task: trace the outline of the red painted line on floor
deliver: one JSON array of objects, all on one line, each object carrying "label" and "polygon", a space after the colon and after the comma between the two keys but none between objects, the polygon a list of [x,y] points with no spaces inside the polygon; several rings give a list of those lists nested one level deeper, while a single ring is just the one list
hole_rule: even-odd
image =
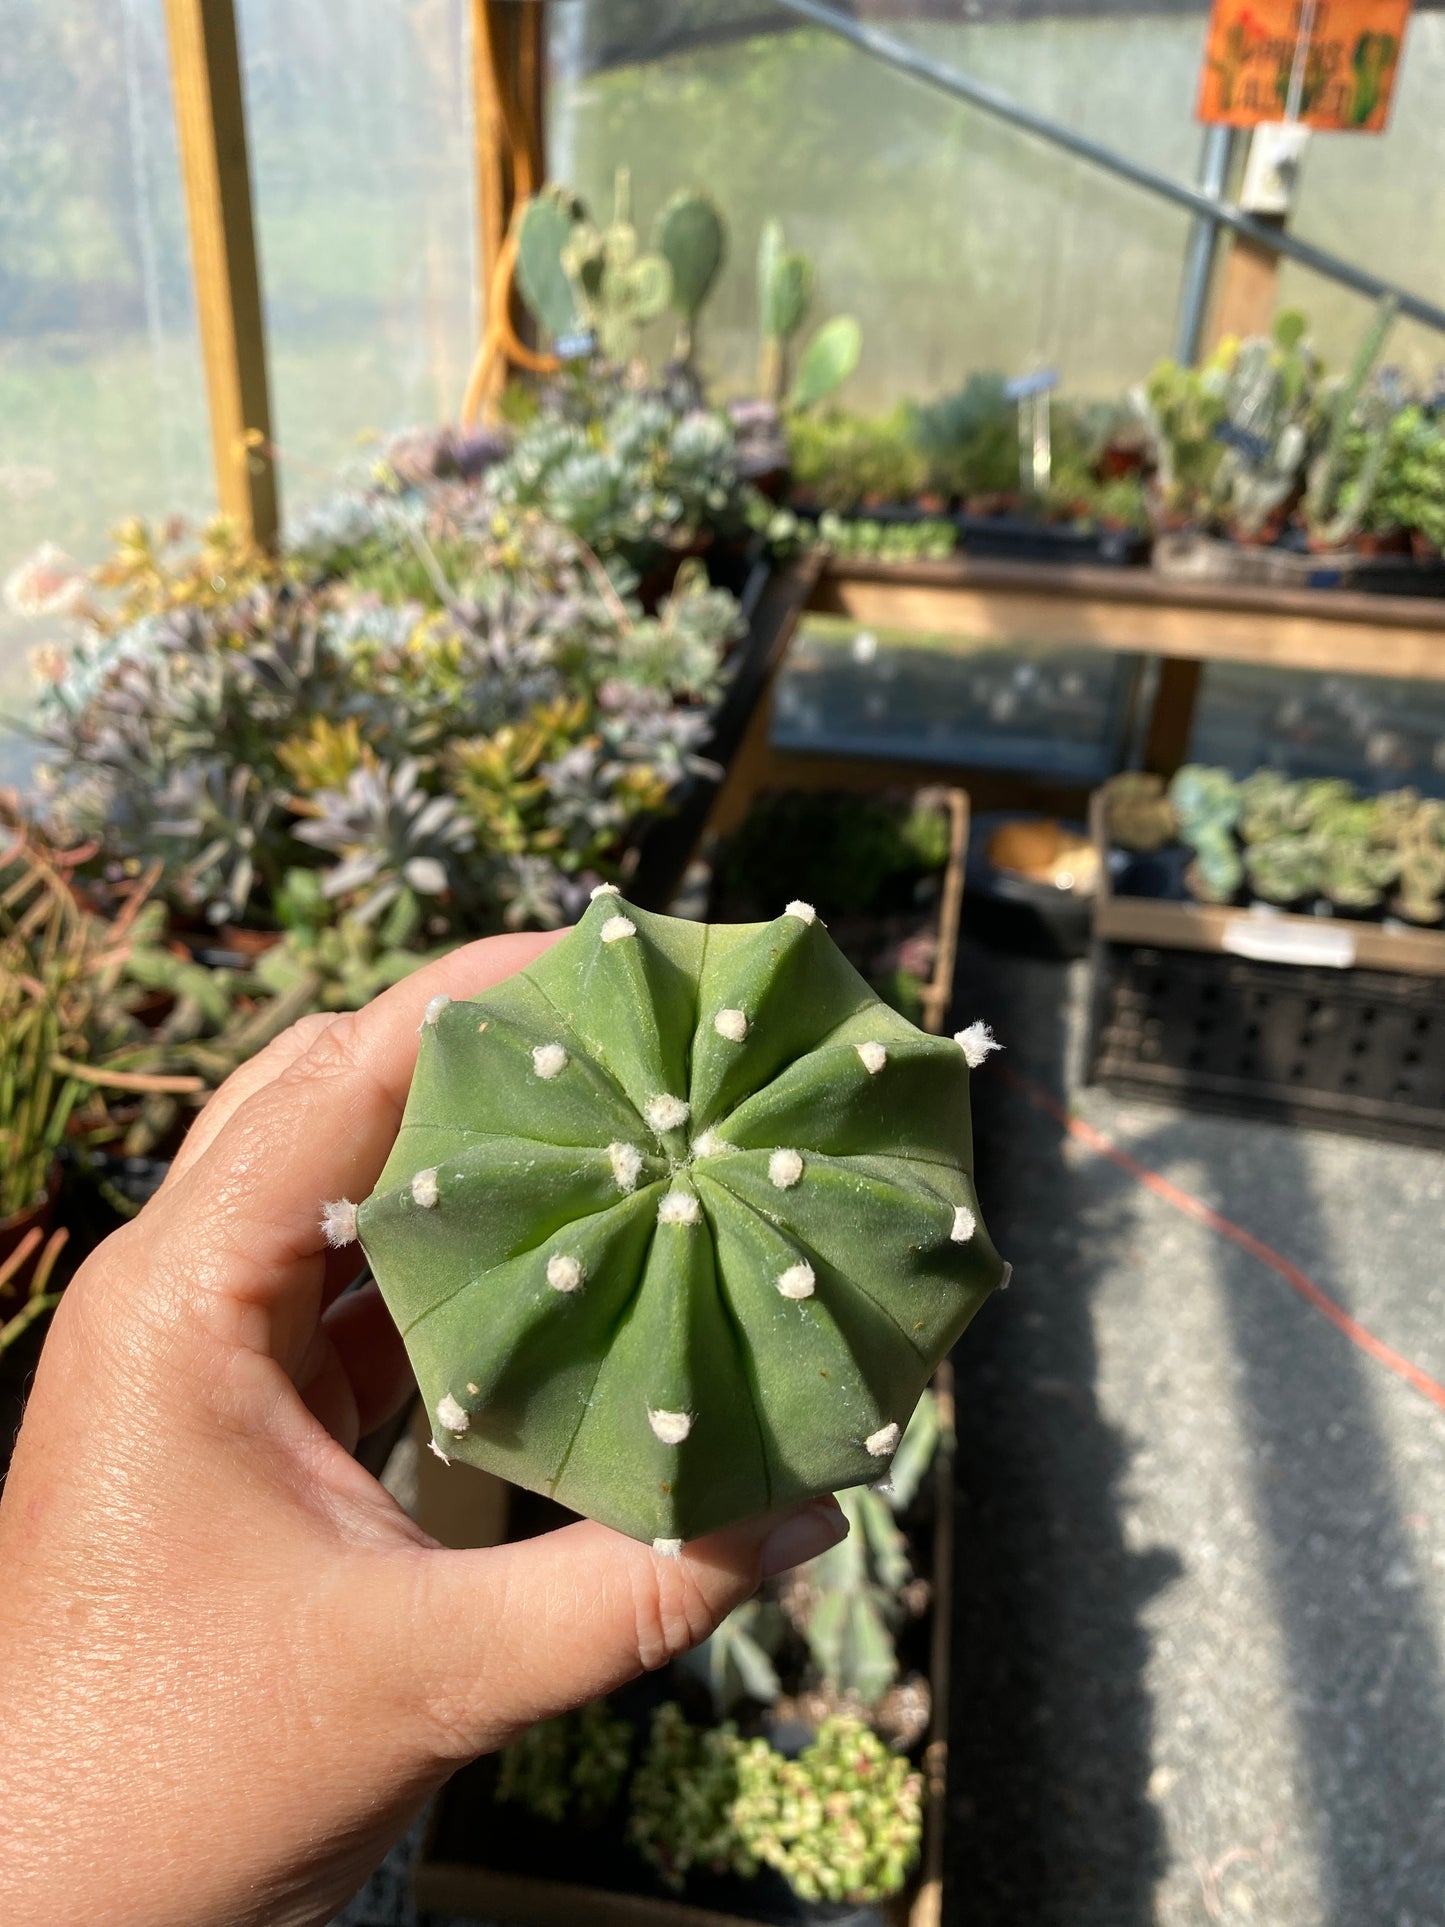
[{"label": "red painted line on floor", "polygon": [[1262,1240],[1131,1156],[1108,1136],[1072,1113],[1044,1087],[1000,1064],[993,1070],[1077,1141],[1115,1165],[1164,1202],[1219,1235],[1273,1270],[1305,1301],[1355,1345],[1439,1408],[1445,1411],[1445,1387],[1368,1330],[1298,1267]]}]

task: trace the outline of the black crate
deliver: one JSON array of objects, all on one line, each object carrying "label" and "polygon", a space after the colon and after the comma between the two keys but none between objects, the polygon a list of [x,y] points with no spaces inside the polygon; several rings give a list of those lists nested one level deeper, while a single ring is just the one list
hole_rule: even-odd
[{"label": "black crate", "polygon": [[1102,942],[1096,946],[1089,1046],[1090,1079],[1123,1094],[1433,1146],[1445,1146],[1445,979],[1387,971],[1341,970],[1249,961],[1222,954]]}]

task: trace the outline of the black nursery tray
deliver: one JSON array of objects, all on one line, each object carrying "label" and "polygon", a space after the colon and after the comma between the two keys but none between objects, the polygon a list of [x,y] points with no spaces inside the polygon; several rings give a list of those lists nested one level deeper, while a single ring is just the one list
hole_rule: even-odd
[{"label": "black nursery tray", "polygon": [[[1148,563],[1152,537],[1140,530],[1087,527],[1068,523],[1052,523],[1021,513],[982,514],[950,510],[931,512],[911,503],[887,503],[854,510],[844,519],[902,526],[942,522],[956,529],[960,550],[970,558],[1028,563],[1090,564],[1113,567],[1138,566]],[[817,510],[797,509],[800,520],[817,521]]]},{"label": "black nursery tray", "polygon": [[[1162,1099],[1249,1116],[1445,1148],[1445,932],[1340,917],[1326,918],[1115,894],[1105,860],[1095,905],[1095,960],[1087,1054],[1090,1079],[1124,1095]],[[1097,848],[1107,857],[1102,796],[1095,796],[1090,817]]]},{"label": "black nursery tray", "polygon": [[1075,525],[1047,523],[1022,515],[983,516],[964,512],[954,517],[963,551],[972,558],[1007,561],[1088,564],[1116,567],[1138,566],[1148,562],[1151,547],[1149,535],[1136,530],[1079,527]]}]

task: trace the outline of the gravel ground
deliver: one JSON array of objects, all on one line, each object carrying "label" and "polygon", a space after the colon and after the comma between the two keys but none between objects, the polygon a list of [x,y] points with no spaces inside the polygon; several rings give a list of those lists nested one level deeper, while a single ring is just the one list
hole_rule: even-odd
[{"label": "gravel ground", "polygon": [[[1016,1288],[986,1310],[959,1352],[961,1570],[956,1622],[949,1919],[973,1927],[1186,1927],[1218,1921],[1285,1927],[1442,1927],[1445,1911],[1445,1415],[1353,1345],[1270,1269],[1152,1195],[1113,1164],[1068,1138],[1001,1074],[975,1080],[981,1195],[993,1235],[1016,1266]],[[1275,1246],[1376,1334],[1439,1379],[1445,1379],[1445,1161],[1433,1153],[1133,1104],[1076,1091],[1079,1113],[1141,1161]],[[1075,1041],[1081,983],[1077,970],[966,954],[962,1016],[986,1015],[1010,1049],[1000,1063],[1059,1092]]]},{"label": "gravel ground", "polygon": [[[1073,1093],[1079,1113],[1140,1160],[1273,1245],[1386,1343],[1445,1381],[1445,1160],[1426,1152],[1116,1101],[1065,1078],[1077,1052],[1081,971],[969,951],[962,958],[959,1021],[987,1017],[1008,1049],[974,1084],[980,1191],[992,1233],[1017,1270],[1014,1289],[988,1306],[959,1350],[959,1533],[949,1845],[948,1927],[1445,1927],[1445,1414],[1356,1348],[1271,1270],[1149,1193],[1111,1163],[1066,1137],[1002,1071]],[[399,1856],[344,1918],[347,1927],[413,1927]]]}]

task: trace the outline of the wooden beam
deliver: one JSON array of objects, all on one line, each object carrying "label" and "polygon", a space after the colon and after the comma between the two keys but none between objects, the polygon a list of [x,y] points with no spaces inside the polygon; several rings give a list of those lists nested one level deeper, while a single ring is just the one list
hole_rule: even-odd
[{"label": "wooden beam", "polygon": [[[499,259],[516,206],[539,187],[545,178],[545,147],[543,125],[545,48],[545,6],[538,0],[471,0],[474,155],[477,214],[478,321],[483,334],[491,319],[488,311]],[[506,361],[499,356],[491,368],[483,400],[494,399],[506,379]]]},{"label": "wooden beam", "polygon": [[1197,701],[1202,678],[1202,663],[1188,659],[1168,658],[1159,663],[1159,679],[1148,727],[1144,752],[1144,769],[1170,778],[1187,759]]},{"label": "wooden beam", "polygon": [[233,0],[165,0],[174,104],[189,226],[194,284],[206,375],[215,473],[219,506],[259,542],[270,542],[277,532],[278,510],[259,276],[248,167],[244,103]]},{"label": "wooden beam", "polygon": [[1143,570],[955,561],[898,565],[834,562],[823,572],[810,605],[816,611],[844,615],[864,626],[1000,642],[1029,642],[1209,661],[1237,661],[1288,669],[1445,681],[1445,605],[1422,598],[1373,596],[1341,590],[1275,589],[1174,580]]},{"label": "wooden beam", "polygon": [[[1231,237],[1220,269],[1210,334],[1216,345],[1227,338],[1268,335],[1275,319],[1281,255],[1249,237],[1236,234]],[[1283,230],[1285,217],[1260,214],[1254,218]]]}]

